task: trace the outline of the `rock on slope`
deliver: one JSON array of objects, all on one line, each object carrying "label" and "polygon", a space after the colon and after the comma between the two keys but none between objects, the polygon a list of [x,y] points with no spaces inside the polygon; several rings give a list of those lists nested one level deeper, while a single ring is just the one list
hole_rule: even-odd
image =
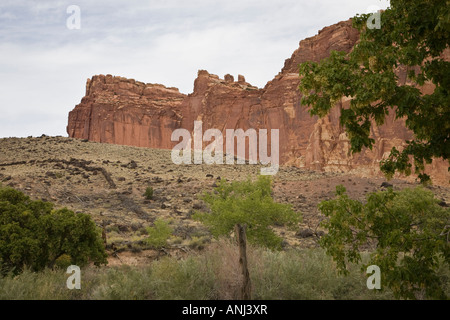
[{"label": "rock on slope", "polygon": [[[280,139],[280,163],[318,170],[352,172],[368,176],[379,174],[379,161],[386,157],[393,146],[401,147],[406,139],[410,139],[412,135],[405,127],[403,121],[395,120],[392,113],[382,127],[372,126],[372,136],[376,141],[373,150],[365,150],[359,154],[351,155],[349,141],[339,122],[340,110],[348,105],[348,100],[342,99],[327,117],[320,119],[310,116],[306,107],[301,105],[301,95],[297,89],[299,84],[298,65],[305,61],[319,61],[329,55],[331,50],[336,50],[349,52],[359,39],[358,31],[351,27],[351,21],[349,20],[322,29],[316,36],[300,41],[299,47],[285,63],[281,72],[262,89],[251,86],[241,74],[236,82],[231,75],[225,75],[224,79],[200,69],[194,84],[194,92],[186,96],[174,88],[170,88],[157,84],[146,84],[130,79],[108,75],[97,75],[87,81],[85,98],[69,114],[67,130],[70,137],[85,139],[100,142],[146,147],[171,149],[177,143],[170,140],[174,129],[183,128],[193,131],[195,120],[203,120],[203,130],[218,128],[224,133],[226,129],[279,129]],[[436,161],[429,170],[435,182],[447,184],[450,178],[445,163]],[[404,83],[406,79],[404,70],[398,69],[399,81]]]}]

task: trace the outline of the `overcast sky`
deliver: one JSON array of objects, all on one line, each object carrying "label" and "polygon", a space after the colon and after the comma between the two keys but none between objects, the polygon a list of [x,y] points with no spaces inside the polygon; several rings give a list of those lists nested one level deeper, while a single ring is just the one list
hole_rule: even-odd
[{"label": "overcast sky", "polygon": [[[314,35],[322,28],[349,18],[358,13],[373,12],[373,8],[387,8],[390,1],[370,0],[224,0],[220,1],[206,0],[181,1],[110,0],[89,1],[1,0],[0,5],[0,137],[15,137],[38,136],[42,134],[67,136],[66,129],[68,114],[80,101],[84,94],[86,80],[96,74],[109,74],[131,78],[148,83],[158,83],[179,88],[182,93],[191,93],[198,69],[204,69],[221,77],[228,73],[234,75],[243,74],[251,84],[262,87],[280,71],[285,61],[298,46],[300,40]],[[67,19],[73,16],[73,11],[66,13],[70,4],[80,7],[80,29],[68,29]]]}]

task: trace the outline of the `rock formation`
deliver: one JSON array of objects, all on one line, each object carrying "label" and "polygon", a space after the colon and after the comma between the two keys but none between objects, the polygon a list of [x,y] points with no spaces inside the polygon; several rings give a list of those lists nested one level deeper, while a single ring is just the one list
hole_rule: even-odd
[{"label": "rock formation", "polygon": [[[359,174],[370,176],[379,174],[379,162],[388,155],[393,146],[401,147],[406,139],[410,139],[412,135],[405,127],[403,121],[395,120],[391,112],[383,126],[372,126],[372,136],[376,141],[373,150],[364,150],[358,154],[351,154],[348,138],[339,123],[340,110],[349,104],[345,98],[324,118],[311,117],[306,107],[301,105],[301,95],[298,90],[300,79],[298,73],[298,65],[305,61],[319,61],[329,55],[331,50],[350,51],[359,39],[358,31],[352,28],[349,20],[322,29],[317,35],[300,41],[299,47],[285,63],[281,72],[262,89],[250,85],[241,74],[236,82],[233,76],[228,74],[222,79],[203,70],[199,71],[194,83],[194,92],[186,96],[174,88],[170,88],[157,84],[146,84],[130,79],[108,75],[97,75],[88,80],[86,86],[86,95],[70,114],[67,130],[70,137],[85,139],[99,142],[130,145],[142,147],[170,149],[178,143],[171,141],[171,133],[178,128],[193,130],[195,120],[203,120],[203,130],[210,128],[220,129],[224,134],[226,129],[279,129],[280,141],[280,163],[319,170],[348,172],[353,170]],[[448,184],[450,178],[444,162],[436,162],[429,170],[436,182]],[[398,72],[400,81],[406,81],[405,71],[399,68]]]}]

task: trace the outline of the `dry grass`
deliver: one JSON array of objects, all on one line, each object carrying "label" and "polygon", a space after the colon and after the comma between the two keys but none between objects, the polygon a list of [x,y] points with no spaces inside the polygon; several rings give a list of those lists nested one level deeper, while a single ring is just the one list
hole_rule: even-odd
[{"label": "dry grass", "polygon": [[[0,278],[0,299],[143,299],[220,300],[237,299],[241,284],[238,249],[232,242],[222,240],[212,244],[201,253],[193,253],[184,258],[165,257],[151,262],[146,265],[107,267],[98,268],[90,267],[82,270],[82,289],[72,291],[65,288],[66,275],[63,270],[52,271],[48,270],[38,273],[26,271],[21,276]],[[390,290],[376,291],[368,290],[366,286],[366,278],[355,265],[348,277],[338,276],[332,260],[319,249],[290,250],[286,252],[273,252],[262,248],[248,247],[249,267],[252,282],[254,299],[280,300],[331,299],[392,299]],[[448,270],[442,273],[448,276]]]}]

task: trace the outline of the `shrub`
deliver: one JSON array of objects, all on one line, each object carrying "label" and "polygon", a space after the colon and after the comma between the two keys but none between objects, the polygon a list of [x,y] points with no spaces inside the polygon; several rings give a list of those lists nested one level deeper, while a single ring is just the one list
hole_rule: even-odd
[{"label": "shrub", "polygon": [[146,199],[150,200],[153,199],[153,193],[154,191],[152,187],[150,186],[148,187],[147,187],[145,192],[144,195],[146,198]]},{"label": "shrub", "polygon": [[148,227],[147,229],[148,237],[146,241],[150,246],[156,249],[161,248],[167,245],[167,241],[170,237],[172,235],[173,229],[170,227],[168,222],[161,219],[157,219],[154,223],[154,227]]},{"label": "shrub", "polygon": [[65,254],[64,254],[58,258],[55,262],[55,266],[63,270],[66,270],[72,263],[71,264],[72,259],[69,255]]},{"label": "shrub", "polygon": [[65,208],[54,210],[51,203],[39,201],[32,201],[29,197],[18,191],[11,188],[0,188],[0,260],[3,272],[14,270],[17,275],[27,266],[32,271],[38,271],[48,267],[52,268],[57,260],[64,255],[70,256],[72,264],[76,264],[80,266],[86,265],[89,261],[93,261],[96,265],[107,263],[105,250],[101,238],[99,230],[88,214],[77,214]]},{"label": "shrub", "polygon": [[211,212],[198,212],[194,214],[193,218],[200,221],[209,227],[214,236],[229,235],[233,232],[235,224],[247,224],[247,238],[250,243],[258,244],[273,249],[281,249],[282,239],[274,233],[270,227],[274,225],[283,225],[294,227],[300,222],[301,217],[300,213],[294,212],[290,205],[277,203],[272,199],[271,181],[269,176],[259,176],[257,181],[253,182],[249,179],[242,182],[233,182],[229,183],[222,179],[213,192],[205,193],[202,199],[209,205]]},{"label": "shrub", "polygon": [[205,300],[214,299],[214,289],[215,285],[214,270],[203,260],[194,255],[180,260],[170,257],[166,257],[152,263],[152,272],[151,279],[153,295],[164,300],[168,299],[183,300]]},{"label": "shrub", "polygon": [[439,206],[438,201],[431,192],[420,187],[413,189],[407,189],[397,192],[390,189],[380,192],[368,194],[366,204],[348,198],[344,187],[338,186],[336,190],[336,199],[322,202],[319,206],[320,211],[330,218],[323,222],[323,226],[329,230],[328,234],[321,238],[320,243],[335,260],[340,271],[347,274],[346,265],[349,261],[357,263],[361,261],[360,249],[372,244],[376,249],[371,255],[368,263],[362,266],[362,270],[366,269],[368,265],[377,265],[381,270],[381,278],[382,284],[392,289],[396,297],[413,299],[425,297],[430,298],[446,298],[445,287],[446,283],[437,274],[442,265],[448,266],[450,259],[450,246],[448,241],[450,214],[450,209]]},{"label": "shrub", "polygon": [[191,240],[189,241],[188,246],[188,247],[192,249],[196,249],[200,250],[204,249],[206,244],[210,242],[210,241],[209,237],[205,236],[203,237],[199,237],[193,236]]},{"label": "shrub", "polygon": [[136,300],[151,299],[151,268],[140,268],[123,265],[123,266],[104,269],[102,273],[96,275],[98,284],[92,291],[90,299],[100,300]]},{"label": "shrub", "polygon": [[[47,270],[37,273],[26,270],[18,276],[0,277],[0,300],[25,299],[148,299],[183,299],[188,300],[211,299],[238,299],[241,286],[241,274],[239,268],[239,248],[228,239],[213,243],[200,253],[181,258],[173,256],[151,261],[143,266],[114,266],[106,268],[85,267],[82,272],[82,290],[68,290],[66,286],[67,275],[64,270]],[[357,265],[349,264],[349,276],[337,275],[335,264],[330,256],[326,255],[324,250],[320,248],[298,250],[274,251],[249,245],[249,269],[252,279],[254,298],[259,300],[340,299],[352,300],[359,299],[394,299],[390,289],[382,290],[368,290],[366,284],[366,276],[360,272]],[[441,268],[438,275],[449,278],[450,274],[449,268]],[[370,257],[363,253],[363,260]]]}]

